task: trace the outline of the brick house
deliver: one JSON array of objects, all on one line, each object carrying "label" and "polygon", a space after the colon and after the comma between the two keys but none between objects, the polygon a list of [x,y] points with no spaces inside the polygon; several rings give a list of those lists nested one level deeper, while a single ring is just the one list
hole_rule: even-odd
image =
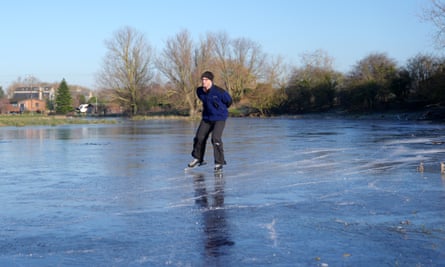
[{"label": "brick house", "polygon": [[47,111],[47,107],[46,100],[54,100],[54,88],[48,86],[44,87],[37,86],[33,87],[19,87],[15,88],[11,97],[8,104],[3,104],[0,109],[0,113],[18,113],[29,112],[44,113]]},{"label": "brick house", "polygon": [[8,104],[6,106],[5,113],[16,113],[29,112],[44,113],[47,111],[46,104],[45,100],[33,99],[23,99],[25,100],[16,101],[12,101]]}]

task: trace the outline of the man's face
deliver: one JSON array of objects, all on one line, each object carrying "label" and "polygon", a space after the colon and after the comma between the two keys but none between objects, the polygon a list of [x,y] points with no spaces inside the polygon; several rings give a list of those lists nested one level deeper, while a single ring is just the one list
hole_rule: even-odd
[{"label": "man's face", "polygon": [[212,81],[209,79],[204,77],[201,79],[202,83],[202,87],[206,88],[204,89],[209,89],[212,85]]}]

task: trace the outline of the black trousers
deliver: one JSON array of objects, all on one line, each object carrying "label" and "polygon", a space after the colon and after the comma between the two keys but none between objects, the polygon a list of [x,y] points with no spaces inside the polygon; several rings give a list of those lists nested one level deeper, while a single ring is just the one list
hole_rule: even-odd
[{"label": "black trousers", "polygon": [[192,155],[195,158],[203,162],[206,149],[207,140],[211,132],[212,134],[211,141],[213,146],[214,158],[214,164],[226,164],[224,156],[224,152],[222,139],[222,135],[225,125],[225,121],[215,121],[213,122],[201,120],[200,124],[196,132],[194,139]]}]

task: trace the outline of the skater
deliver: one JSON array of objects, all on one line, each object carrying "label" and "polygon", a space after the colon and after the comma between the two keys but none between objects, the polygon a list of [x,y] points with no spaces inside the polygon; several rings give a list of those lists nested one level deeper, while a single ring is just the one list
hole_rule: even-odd
[{"label": "skater", "polygon": [[228,108],[232,103],[232,99],[229,93],[217,86],[213,82],[214,76],[212,72],[206,71],[201,76],[202,86],[196,89],[197,96],[201,100],[203,109],[202,112],[202,117],[194,138],[192,155],[193,159],[188,165],[188,167],[192,168],[203,164],[207,141],[210,134],[212,132],[211,143],[212,141],[214,155],[215,171],[221,171],[226,162],[224,156],[223,144],[222,139],[222,135],[228,115]]}]

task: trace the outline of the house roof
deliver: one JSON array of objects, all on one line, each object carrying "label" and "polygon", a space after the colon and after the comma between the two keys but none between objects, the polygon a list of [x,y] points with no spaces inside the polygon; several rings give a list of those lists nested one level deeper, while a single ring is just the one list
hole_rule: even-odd
[{"label": "house roof", "polygon": [[30,93],[26,94],[21,93],[17,94],[14,94],[11,100],[12,101],[20,101],[28,99],[34,99],[38,100],[39,98],[39,93]]}]

